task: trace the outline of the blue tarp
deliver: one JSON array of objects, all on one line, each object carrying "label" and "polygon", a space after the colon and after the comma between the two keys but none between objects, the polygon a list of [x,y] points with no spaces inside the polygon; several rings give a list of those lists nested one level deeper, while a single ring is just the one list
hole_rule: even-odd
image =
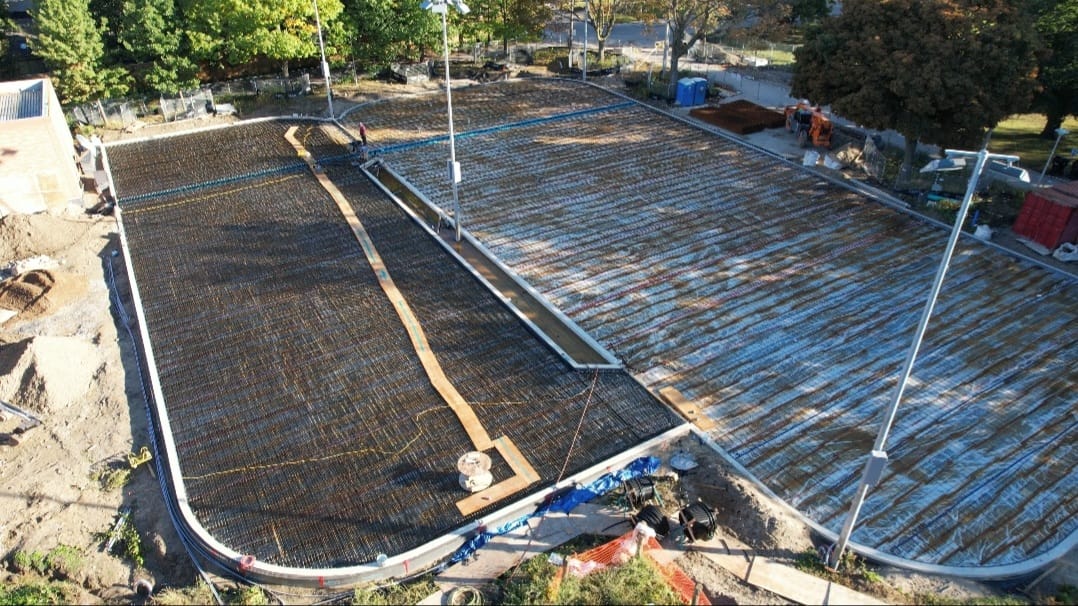
[{"label": "blue tarp", "polygon": [[586,486],[576,488],[559,496],[555,499],[531,513],[506,523],[494,529],[485,530],[467,541],[449,560],[449,565],[466,559],[489,542],[493,538],[510,532],[524,525],[531,518],[544,515],[548,512],[567,513],[581,503],[587,502],[596,497],[602,495],[619,486],[626,480],[655,473],[660,465],[660,460],[656,457],[642,457],[633,461],[624,468],[616,472],[604,474]]}]

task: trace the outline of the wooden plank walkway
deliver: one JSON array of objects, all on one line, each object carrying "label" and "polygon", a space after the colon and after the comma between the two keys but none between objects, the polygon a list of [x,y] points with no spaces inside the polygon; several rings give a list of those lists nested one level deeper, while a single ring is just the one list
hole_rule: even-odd
[{"label": "wooden plank walkway", "polygon": [[366,230],[349,202],[328,177],[295,135],[297,127],[293,126],[285,133],[285,138],[299,156],[304,160],[319,183],[334,201],[355,236],[379,282],[406,330],[416,353],[432,385],[458,418],[476,450],[483,451],[496,447],[515,475],[459,501],[456,505],[463,515],[468,515],[526,488],[540,479],[538,474],[507,435],[493,441],[472,408],[447,377],[430,347],[420,322],[395,284]]},{"label": "wooden plank walkway", "polygon": [[704,412],[701,407],[686,398],[680,391],[673,387],[665,387],[658,390],[661,399],[674,408],[678,413],[704,431],[709,431],[716,427],[716,423],[709,417]]}]

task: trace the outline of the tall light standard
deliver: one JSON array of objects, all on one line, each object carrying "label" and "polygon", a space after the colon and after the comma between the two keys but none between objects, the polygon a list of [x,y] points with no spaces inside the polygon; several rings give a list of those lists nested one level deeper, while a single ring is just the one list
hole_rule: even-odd
[{"label": "tall light standard", "polygon": [[320,50],[321,56],[323,73],[326,85],[328,108],[330,119],[334,118],[334,113],[332,100],[331,83],[331,76],[329,66],[326,57],[318,8],[318,4],[317,0],[313,0],[314,10]]},{"label": "tall light standard", "polygon": [[947,271],[981,173],[990,158],[1016,162],[1020,158],[1010,155],[992,154],[987,151],[988,140],[987,136],[980,152],[945,150],[945,158],[931,162],[925,170],[956,170],[964,166],[966,158],[976,158],[976,162],[947,244],[916,331],[890,405],[865,465],[857,493],[852,503],[838,540],[831,553],[826,564],[837,569],[868,491],[878,483],[887,460],[885,448],[887,438],[907,384],[910,374]]},{"label": "tall light standard", "polygon": [[585,13],[583,21],[584,23],[584,37],[582,63],[582,80],[587,81],[587,59],[588,37],[589,4],[588,0],[585,0]]},{"label": "tall light standard", "polygon": [[455,241],[461,242],[462,219],[458,193],[458,184],[461,180],[460,166],[455,157],[455,145],[451,93],[449,53],[447,31],[447,19],[448,5],[452,4],[462,15],[471,11],[461,0],[424,0],[421,4],[421,8],[441,15],[444,51],[445,77],[450,155],[447,166],[449,179],[451,183],[454,211]]},{"label": "tall light standard", "polygon": [[1057,137],[1040,176],[1039,185],[1043,183],[1047,170],[1051,161],[1054,156],[1060,142],[1063,137],[1070,133],[1068,130],[1061,127],[1054,130],[1057,136]]}]

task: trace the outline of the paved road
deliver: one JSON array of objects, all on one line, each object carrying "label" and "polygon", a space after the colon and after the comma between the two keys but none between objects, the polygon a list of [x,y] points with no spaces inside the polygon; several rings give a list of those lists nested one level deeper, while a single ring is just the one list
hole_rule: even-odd
[{"label": "paved road", "polygon": [[[607,45],[614,47],[628,46],[645,47],[653,47],[655,42],[663,40],[665,35],[665,23],[661,22],[652,25],[636,22],[634,23],[621,23],[614,25],[607,40]],[[545,28],[543,38],[544,42],[566,43],[568,35],[568,18],[566,13],[558,14],[554,21]],[[573,38],[575,47],[581,45],[584,39],[584,23],[578,20],[573,20]],[[597,44],[594,27],[588,25],[588,33],[589,47]]]}]

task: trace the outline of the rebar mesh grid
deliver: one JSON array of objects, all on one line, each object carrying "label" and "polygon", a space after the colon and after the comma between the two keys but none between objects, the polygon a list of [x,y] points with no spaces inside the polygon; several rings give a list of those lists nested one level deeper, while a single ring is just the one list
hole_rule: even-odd
[{"label": "rebar mesh grid", "polygon": [[[291,148],[277,153],[289,122],[266,122],[215,131],[212,139],[233,153],[198,154],[204,134],[128,144],[110,150],[131,257],[189,502],[200,523],[224,545],[265,562],[294,567],[329,567],[371,562],[379,553],[395,554],[428,542],[501,504],[464,519],[453,504],[465,495],[457,484],[455,459],[472,447],[466,433],[425,377],[405,333],[340,213],[310,174],[275,170],[295,161]],[[681,422],[624,372],[574,372],[534,337],[512,314],[373,186],[334,167],[395,280],[419,318],[445,370],[493,436],[508,434],[542,476],[541,485],[599,462]],[[321,127],[306,125],[307,144],[318,153],[340,153]],[[588,414],[566,464],[577,423],[586,405]],[[496,479],[511,473],[494,451]],[[245,163],[246,150],[254,150],[251,166]]]},{"label": "rebar mesh grid", "polygon": [[[606,108],[621,98],[576,82],[517,81],[453,91],[463,181],[458,188],[466,229],[596,339],[615,353],[653,390],[671,385],[704,407],[723,427],[712,436],[766,485],[813,520],[837,532],[856,488],[857,478],[895,381],[946,238],[946,230],[878,203],[805,169],[640,106],[581,118],[572,113],[587,105]],[[1078,447],[1078,320],[1074,303],[1078,282],[971,239],[961,240],[891,436],[887,475],[865,504],[853,541],[920,563],[959,567],[1032,566],[1073,543],[1078,531],[1078,477],[1072,470]],[[383,158],[434,203],[448,210],[452,192],[444,174],[445,145],[408,145],[410,132],[438,131],[445,119],[417,97],[357,110],[349,120],[380,124],[387,152]],[[534,115],[551,118],[544,124],[521,124]],[[499,125],[521,125],[500,133],[486,130]]]}]

